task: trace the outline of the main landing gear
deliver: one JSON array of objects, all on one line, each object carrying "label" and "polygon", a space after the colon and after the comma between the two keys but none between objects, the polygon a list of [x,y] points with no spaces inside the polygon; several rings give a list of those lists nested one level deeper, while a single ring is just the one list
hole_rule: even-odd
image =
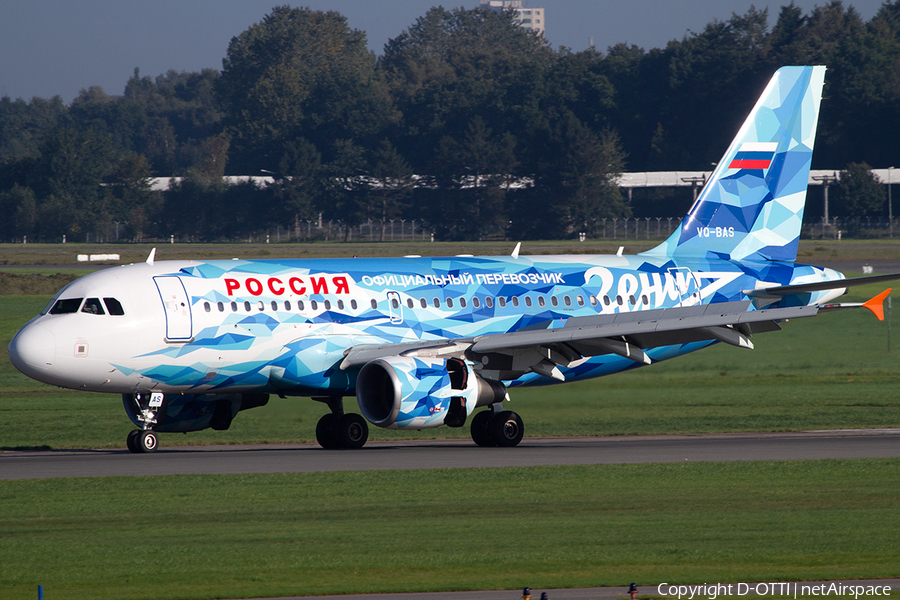
[{"label": "main landing gear", "polygon": [[499,410],[493,408],[475,414],[471,422],[470,430],[473,441],[478,445],[484,447],[496,446],[503,447],[514,447],[522,440],[524,433],[524,426],[521,417],[513,411]]},{"label": "main landing gear", "polygon": [[362,448],[368,439],[368,424],[361,415],[353,413],[344,414],[342,397],[317,397],[313,399],[327,404],[331,412],[323,416],[318,422],[316,428],[316,439],[320,446],[326,449],[338,449],[342,448],[355,449]]}]

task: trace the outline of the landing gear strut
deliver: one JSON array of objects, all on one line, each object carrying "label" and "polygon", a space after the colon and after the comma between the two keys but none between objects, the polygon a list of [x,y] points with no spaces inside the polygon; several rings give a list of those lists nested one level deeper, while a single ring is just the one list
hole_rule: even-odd
[{"label": "landing gear strut", "polygon": [[128,397],[127,395],[123,398],[125,402],[131,401],[134,406],[135,417],[144,429],[133,429],[127,436],[126,443],[128,450],[133,453],[147,453],[154,452],[159,446],[158,436],[152,428],[164,417],[166,409],[165,396],[159,392],[151,393],[136,393]]},{"label": "landing gear strut", "polygon": [[524,427],[521,417],[513,411],[492,410],[481,411],[473,417],[470,430],[473,441],[480,446],[487,447],[491,446],[514,447],[523,439]]},{"label": "landing gear strut", "polygon": [[323,416],[318,422],[316,428],[316,439],[320,446],[326,449],[337,449],[341,448],[356,449],[362,448],[368,439],[368,425],[364,418],[358,414],[352,413],[344,414],[342,397],[317,397],[313,399],[327,404],[331,412]]}]

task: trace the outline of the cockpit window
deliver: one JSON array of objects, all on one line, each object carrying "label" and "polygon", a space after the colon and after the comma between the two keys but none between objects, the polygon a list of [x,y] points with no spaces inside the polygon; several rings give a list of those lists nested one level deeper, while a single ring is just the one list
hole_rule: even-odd
[{"label": "cockpit window", "polygon": [[125,314],[123,308],[121,304],[117,299],[113,298],[103,298],[104,303],[106,304],[107,310],[109,315],[118,316],[122,316]]},{"label": "cockpit window", "polygon": [[77,312],[82,303],[83,298],[71,298],[58,300],[50,310],[49,313],[55,315],[64,314],[68,314]]},{"label": "cockpit window", "polygon": [[85,302],[82,308],[81,312],[92,314],[100,315],[104,315],[105,312],[98,298],[88,298]]}]

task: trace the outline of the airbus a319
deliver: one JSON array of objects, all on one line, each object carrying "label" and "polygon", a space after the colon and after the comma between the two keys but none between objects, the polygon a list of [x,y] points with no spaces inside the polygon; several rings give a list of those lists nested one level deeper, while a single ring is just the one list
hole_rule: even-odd
[{"label": "airbus a319", "polygon": [[[779,329],[781,321],[861,304],[829,304],[850,286],[899,276],[846,279],[838,271],[795,263],[825,71],[824,66],[781,68],[774,75],[687,215],[671,236],[654,249],[635,255],[551,256],[511,256],[368,259],[156,261],[153,252],[146,262],[94,272],[67,285],[9,344],[10,359],[22,373],[45,383],[72,389],[121,395],[127,415],[137,427],[126,439],[131,452],[149,452],[158,448],[158,433],[228,428],[238,412],[266,404],[270,394],[313,398],[328,406],[315,431],[323,448],[361,448],[368,438],[368,423],[395,430],[470,426],[472,439],[480,446],[516,446],[525,432],[521,417],[502,406],[512,388],[595,378],[673,358],[719,343],[752,349],[751,335]],[[344,412],[343,397],[355,396],[362,415]],[[886,292],[864,305],[878,313]]]}]

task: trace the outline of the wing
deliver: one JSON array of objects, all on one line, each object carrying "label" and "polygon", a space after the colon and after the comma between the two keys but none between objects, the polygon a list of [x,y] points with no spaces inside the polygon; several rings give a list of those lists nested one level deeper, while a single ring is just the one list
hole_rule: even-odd
[{"label": "wing", "polygon": [[346,351],[340,369],[358,368],[377,358],[397,355],[422,357],[461,356],[482,365],[482,374],[493,379],[510,380],[531,372],[559,380],[565,380],[559,367],[575,367],[594,355],[615,354],[642,364],[649,364],[651,360],[644,350],[656,347],[700,341],[716,340],[740,347],[753,348],[749,338],[752,334],[781,329],[777,321],[817,315],[818,307],[812,306],[750,310],[750,300],[703,305],[568,318],[564,322],[558,319],[515,332],[484,335],[475,337],[395,344],[355,346]]}]

